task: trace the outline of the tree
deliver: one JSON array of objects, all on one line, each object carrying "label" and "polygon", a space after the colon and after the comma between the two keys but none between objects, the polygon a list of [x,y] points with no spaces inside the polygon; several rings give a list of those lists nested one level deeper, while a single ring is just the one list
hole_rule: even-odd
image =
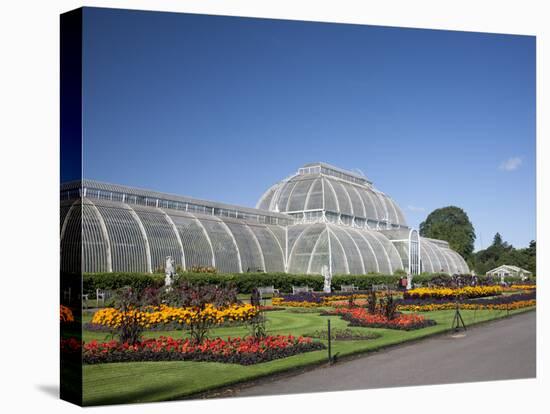
[{"label": "tree", "polygon": [[474,249],[474,242],[476,237],[474,228],[467,215],[463,209],[455,206],[449,206],[434,210],[428,216],[425,221],[420,224],[420,235],[424,237],[433,238],[447,241],[450,247],[467,259],[470,257]]},{"label": "tree", "polygon": [[536,275],[536,241],[531,241],[528,248],[517,249],[507,242],[503,240],[500,233],[496,233],[493,240],[493,244],[487,248],[479,251],[472,255],[473,267],[478,274],[484,274],[488,271],[504,264],[517,266],[528,270]]}]

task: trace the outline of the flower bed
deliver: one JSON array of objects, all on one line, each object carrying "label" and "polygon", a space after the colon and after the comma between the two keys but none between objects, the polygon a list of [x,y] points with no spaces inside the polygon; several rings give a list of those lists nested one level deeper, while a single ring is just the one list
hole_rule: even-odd
[{"label": "flower bed", "polygon": [[[536,300],[528,300],[526,301],[518,301],[506,304],[470,304],[466,303],[460,305],[460,309],[467,310],[512,310],[536,306]],[[452,302],[445,303],[436,303],[420,305],[402,305],[398,306],[398,310],[403,311],[426,312],[444,310],[455,309],[456,304]]]},{"label": "flower bed", "polygon": [[536,285],[532,284],[533,285],[523,284],[513,284],[507,289],[514,290],[532,290],[536,289]]},{"label": "flower bed", "polygon": [[229,322],[244,322],[250,320],[258,314],[259,309],[249,304],[236,304],[220,309],[208,304],[201,310],[189,307],[185,308],[179,308],[162,305],[158,307],[149,307],[144,310],[134,310],[122,312],[113,308],[107,308],[96,311],[88,328],[92,328],[96,326],[114,329],[119,328],[123,318],[137,320],[142,327],[148,329],[165,329],[176,328],[177,325],[184,326],[198,321],[207,322],[212,324],[219,325]]},{"label": "flower bed", "polygon": [[290,356],[306,352],[324,349],[325,345],[319,342],[314,342],[311,338],[277,335],[259,339],[252,337],[243,338],[213,339],[207,339],[198,344],[186,339],[175,339],[168,337],[161,337],[154,339],[148,339],[133,345],[114,341],[99,343],[95,340],[84,345],[83,362],[87,364],[139,361],[166,361],[185,360],[233,363],[244,365],[250,365]]},{"label": "flower bed", "polygon": [[[309,292],[307,293],[302,293],[285,295],[280,297],[274,297],[272,300],[272,304],[276,306],[297,307],[307,308],[332,306],[334,303],[338,302],[349,301],[350,297],[354,300],[363,300],[369,298],[369,293],[345,292],[321,293]],[[383,291],[381,292],[377,292],[377,297],[385,296],[387,293]]]},{"label": "flower bed", "polygon": [[278,311],[282,311],[286,309],[284,307],[280,307],[265,305],[267,306],[262,305],[261,307],[260,305],[260,310],[265,312]]},{"label": "flower bed", "polygon": [[292,307],[303,308],[313,308],[327,306],[321,301],[317,302],[309,301],[286,301],[282,298],[276,297],[272,299],[273,306],[278,306]]},{"label": "flower bed", "polygon": [[378,328],[384,328],[404,330],[411,330],[420,329],[429,326],[436,325],[435,321],[427,319],[420,315],[414,314],[399,314],[393,319],[389,319],[380,314],[374,314],[368,313],[366,309],[362,308],[354,308],[350,309],[340,308],[332,311],[323,313],[323,315],[336,315],[340,316],[345,320],[350,322],[350,326],[356,326]]},{"label": "flower bed", "polygon": [[[379,338],[381,334],[374,332],[358,332],[351,330],[353,329],[345,328],[346,329],[333,328],[330,335],[332,340],[367,340]],[[305,334],[305,336],[310,337],[328,340],[328,330],[319,330],[309,334]]]},{"label": "flower bed", "polygon": [[403,297],[405,299],[411,298],[422,299],[430,299],[434,298],[441,299],[453,299],[458,297],[475,298],[502,295],[502,288],[499,286],[468,286],[461,288],[417,288],[404,292]]},{"label": "flower bed", "polygon": [[[536,293],[532,290],[531,292],[505,296],[505,295],[489,298],[469,299],[460,301],[460,308],[470,310],[510,310],[536,306]],[[456,302],[453,301],[432,299],[425,300],[419,299],[405,299],[397,301],[398,310],[403,311],[425,312],[452,309],[456,308]]]},{"label": "flower bed", "polygon": [[512,295],[504,295],[496,297],[489,298],[485,298],[469,299],[462,301],[464,303],[477,304],[475,303],[486,304],[491,303],[495,304],[510,303],[516,301],[520,301],[527,300],[536,299],[536,291],[532,290],[533,291],[526,292],[516,293]]}]

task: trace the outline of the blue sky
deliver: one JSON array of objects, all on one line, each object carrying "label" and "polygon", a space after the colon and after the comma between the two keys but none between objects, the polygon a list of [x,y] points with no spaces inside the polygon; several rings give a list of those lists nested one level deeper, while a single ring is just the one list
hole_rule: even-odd
[{"label": "blue sky", "polygon": [[252,207],[269,186],[294,172],[306,162],[323,161],[348,169],[360,169],[381,190],[393,197],[404,211],[410,225],[417,227],[433,209],[454,204],[466,210],[477,232],[476,249],[489,245],[496,231],[518,248],[535,238],[535,37],[196,15],[87,8],[84,14],[83,91],[84,177]]}]

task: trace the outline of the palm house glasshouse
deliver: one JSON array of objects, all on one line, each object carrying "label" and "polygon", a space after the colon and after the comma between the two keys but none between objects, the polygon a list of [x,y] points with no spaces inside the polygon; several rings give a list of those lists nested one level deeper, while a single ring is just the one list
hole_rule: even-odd
[{"label": "palm house glasshouse", "polygon": [[163,266],[168,255],[185,270],[195,266],[211,266],[224,273],[255,271],[319,274],[324,265],[334,274],[362,274],[373,272],[391,274],[400,269],[413,275],[423,272],[468,273],[468,267],[463,258],[449,247],[448,242],[420,237],[417,230],[410,228],[401,209],[389,196],[376,189],[365,176],[323,163],[312,163],[302,167],[294,174],[269,188],[260,198],[255,209],[237,206],[88,180],[66,183],[61,185],[61,270],[71,272],[150,272]]}]

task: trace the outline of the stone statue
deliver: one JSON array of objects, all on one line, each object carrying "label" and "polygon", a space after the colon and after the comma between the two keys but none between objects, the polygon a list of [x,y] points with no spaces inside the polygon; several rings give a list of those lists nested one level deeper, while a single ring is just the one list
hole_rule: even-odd
[{"label": "stone statue", "polygon": [[406,289],[408,290],[412,289],[412,276],[411,274],[407,274],[407,285]]},{"label": "stone statue", "polygon": [[327,265],[323,265],[321,271],[321,273],[324,278],[324,286],[323,290],[326,294],[331,292],[331,286],[332,274],[331,274]]},{"label": "stone statue", "polygon": [[171,289],[171,285],[173,284],[175,274],[174,260],[171,256],[167,256],[166,258],[165,267],[165,287],[169,290]]}]

